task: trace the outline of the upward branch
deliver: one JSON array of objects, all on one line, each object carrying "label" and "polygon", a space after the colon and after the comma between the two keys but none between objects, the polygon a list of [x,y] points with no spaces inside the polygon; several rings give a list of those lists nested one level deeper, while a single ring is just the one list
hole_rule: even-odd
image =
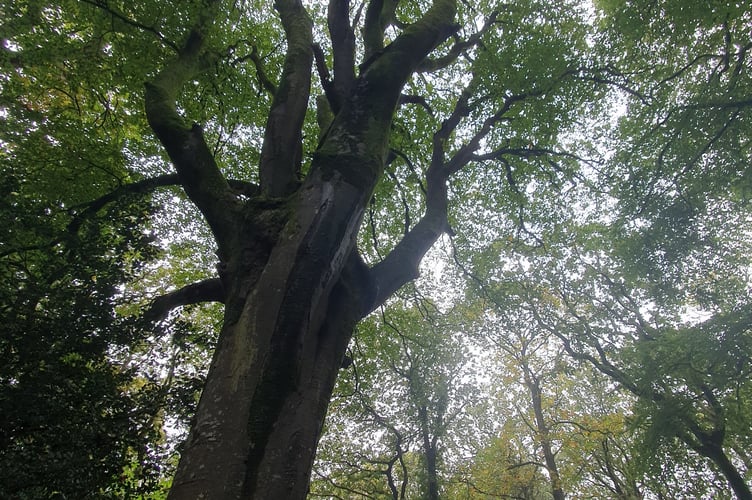
[{"label": "upward branch", "polygon": [[221,250],[233,235],[230,219],[239,206],[230,187],[220,171],[211,152],[204,139],[201,128],[196,124],[191,126],[177,111],[177,98],[185,83],[201,73],[204,41],[213,22],[219,1],[213,0],[205,5],[196,24],[189,34],[176,59],[166,65],[153,81],[146,84],[145,109],[149,124],[165,148],[177,171],[181,183],[186,193],[204,215],[216,238]]},{"label": "upward branch", "polygon": [[291,194],[296,188],[302,154],[301,149],[302,128],[309,98],[313,56],[312,39],[312,22],[300,0],[277,0],[274,5],[280,16],[287,43],[287,50],[280,82],[276,90],[268,117],[262,150],[260,169],[260,175],[262,192],[271,197],[281,197]]},{"label": "upward branch", "polygon": [[343,99],[349,93],[355,78],[354,70],[355,64],[355,37],[349,20],[349,0],[331,0],[328,6],[328,27],[332,41],[334,77],[333,88],[334,92],[333,101],[329,103],[335,113],[339,111]]},{"label": "upward branch", "polygon": [[352,90],[322,141],[314,159],[314,168],[322,167],[331,170],[338,170],[351,184],[370,190],[383,171],[392,119],[404,86],[419,64],[430,52],[447,38],[455,28],[453,23],[456,10],[456,0],[436,0],[426,13],[415,23],[405,28],[395,40],[361,66],[361,73],[353,84]]}]

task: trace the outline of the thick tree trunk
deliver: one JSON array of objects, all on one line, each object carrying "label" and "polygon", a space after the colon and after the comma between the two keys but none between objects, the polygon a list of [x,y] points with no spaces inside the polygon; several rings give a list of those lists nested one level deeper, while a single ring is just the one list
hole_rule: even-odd
[{"label": "thick tree trunk", "polygon": [[[338,285],[332,296],[330,311],[331,316],[317,332],[307,332],[302,346],[270,345],[269,361],[273,364],[260,379],[255,379],[251,364],[242,369],[244,354],[252,350],[245,320],[231,325],[224,330],[204,393],[194,429],[182,455],[180,468],[170,493],[170,498],[212,498],[223,499],[240,498],[293,499],[305,497],[316,445],[338,370],[361,306],[343,285]],[[285,357],[296,357],[295,362],[283,362]]]},{"label": "thick tree trunk", "polygon": [[[198,409],[194,428],[181,456],[181,461],[170,495],[173,499],[204,498],[305,498],[318,437],[335,379],[355,324],[368,312],[372,295],[366,271],[354,252],[354,239],[367,198],[363,191],[334,176],[326,180],[313,174],[300,191],[293,212],[255,283],[248,290],[243,274],[229,277],[224,325]],[[255,269],[259,267],[232,263],[229,270]]]},{"label": "thick tree trunk", "polygon": [[[317,441],[339,367],[356,322],[417,274],[418,261],[446,228],[446,177],[453,172],[444,165],[442,143],[437,140],[434,158],[427,174],[426,214],[380,264],[369,270],[360,259],[355,244],[363,213],[384,168],[392,119],[404,84],[425,57],[453,31],[454,0],[436,0],[423,17],[406,27],[393,41],[360,66],[359,77],[349,74],[334,84],[337,114],[322,136],[306,178],[301,185],[297,177],[301,128],[307,107],[312,55],[311,23],[301,0],[276,0],[275,5],[286,33],[287,49],[283,72],[269,113],[259,169],[259,196],[241,197],[225,179],[205,141],[200,126],[188,124],[179,114],[176,100],[182,86],[205,67],[203,43],[221,6],[221,0],[207,0],[179,55],[147,85],[146,108],[148,121],[174,163],[182,187],[204,216],[217,241],[225,306],[224,322],[190,436],[181,453],[181,460],[170,493],[170,499],[304,499]],[[352,47],[334,42],[335,68],[353,64]],[[347,3],[334,5],[329,23],[342,29],[349,22]]]}]

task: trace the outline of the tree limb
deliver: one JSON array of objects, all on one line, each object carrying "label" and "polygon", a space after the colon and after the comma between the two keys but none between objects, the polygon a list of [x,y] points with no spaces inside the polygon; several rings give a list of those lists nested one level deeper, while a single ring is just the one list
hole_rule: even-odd
[{"label": "tree limb", "polygon": [[249,58],[253,62],[261,88],[267,91],[270,95],[274,95],[276,93],[277,89],[276,85],[270,80],[266,72],[262,61],[259,55],[257,46],[254,43]]},{"label": "tree limb", "polygon": [[155,322],[164,319],[172,309],[182,306],[206,302],[217,302],[224,303],[225,299],[225,292],[220,278],[211,278],[196,283],[190,284],[177,290],[160,296],[154,299],[144,313],[144,318],[150,321]]},{"label": "tree limb", "polygon": [[334,78],[333,83],[333,103],[330,98],[330,104],[334,113],[338,112],[344,99],[349,93],[355,80],[355,36],[349,20],[349,0],[331,0],[329,4],[327,14],[328,27],[332,43],[333,53]]},{"label": "tree limb", "polygon": [[103,10],[108,13],[113,17],[128,25],[135,27],[143,31],[151,33],[159,40],[166,45],[171,48],[176,52],[179,52],[179,47],[173,42],[168,39],[159,31],[153,26],[147,26],[130,18],[110,5],[106,0],[82,0],[82,2]]},{"label": "tree limb", "polygon": [[310,95],[311,69],[313,58],[312,35],[312,22],[300,0],[277,0],[274,5],[280,16],[287,42],[287,51],[280,80],[276,90],[268,116],[261,155],[260,170],[261,189],[264,194],[273,198],[284,197],[294,192],[298,184],[298,177],[302,155],[302,127]]},{"label": "tree limb", "polygon": [[441,57],[434,59],[425,59],[419,66],[417,72],[433,72],[447,67],[456,61],[460,55],[464,53],[469,49],[476,46],[481,45],[481,38],[493,25],[497,23],[498,16],[500,12],[496,10],[491,13],[481,29],[472,35],[466,40],[459,40],[452,46],[447,54]]},{"label": "tree limb", "polygon": [[[181,184],[177,174],[165,174],[153,178],[145,179],[129,184],[125,184],[110,192],[96,199],[73,208],[69,212],[75,215],[67,227],[70,233],[77,232],[84,220],[91,216],[100,210],[105,206],[123,196],[131,194],[139,194],[147,192],[159,187]],[[77,213],[76,208],[84,208]]]},{"label": "tree limb", "polygon": [[241,207],[225,178],[220,171],[198,125],[189,126],[177,110],[177,97],[185,83],[199,74],[202,68],[203,48],[204,42],[218,8],[219,0],[213,0],[204,6],[194,27],[190,32],[177,58],[170,63],[150,82],[146,84],[145,109],[149,124],[165,148],[175,167],[187,195],[195,203],[206,219],[216,238],[220,251],[237,235],[232,223]]},{"label": "tree limb", "polygon": [[365,64],[380,52],[384,47],[384,34],[387,27],[394,21],[395,11],[397,6],[398,0],[371,0],[368,4],[364,23],[363,32],[364,55],[363,60]]}]

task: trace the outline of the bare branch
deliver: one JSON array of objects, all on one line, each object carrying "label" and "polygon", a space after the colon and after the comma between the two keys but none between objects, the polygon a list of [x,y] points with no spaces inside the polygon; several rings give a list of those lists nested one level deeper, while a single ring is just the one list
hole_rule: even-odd
[{"label": "bare branch", "polygon": [[522,101],[530,97],[534,97],[542,94],[542,91],[531,91],[533,92],[512,95],[507,97],[504,101],[503,105],[492,115],[486,118],[479,129],[468,142],[459,149],[448,162],[446,166],[449,175],[454,174],[467,165],[475,157],[475,152],[480,146],[481,142],[491,131],[498,123],[504,119],[506,114],[515,103]]}]

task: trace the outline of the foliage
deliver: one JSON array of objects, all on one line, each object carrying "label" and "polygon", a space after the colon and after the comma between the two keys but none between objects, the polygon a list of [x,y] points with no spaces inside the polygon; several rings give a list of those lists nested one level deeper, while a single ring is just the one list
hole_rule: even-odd
[{"label": "foliage", "polygon": [[[125,496],[163,489],[171,471],[170,453],[194,413],[212,351],[230,345],[233,371],[245,352],[262,352],[250,370],[271,360],[271,371],[247,376],[270,386],[251,396],[261,429],[279,428],[278,421],[260,422],[285,404],[274,399],[294,377],[328,385],[304,370],[323,364],[303,357],[316,352],[336,371],[340,348],[322,347],[327,332],[305,330],[317,321],[348,331],[373,308],[350,345],[353,364],[341,371],[321,445],[311,495],[431,496],[438,481],[444,494],[467,499],[493,494],[535,498],[548,491],[554,457],[569,496],[698,496],[718,494],[731,483],[740,499],[749,491],[751,410],[750,214],[752,10],[742,2],[614,1],[435,2],[330,2],[329,7],[295,1],[1,1],[0,94],[0,309],[2,317],[0,496]],[[418,264],[430,246],[445,233],[468,283],[451,280],[420,295],[409,287],[394,299],[388,298],[418,273]],[[248,327],[243,348],[217,339],[217,332],[280,309],[266,355]],[[197,282],[221,285],[229,313],[196,304],[217,294],[181,302],[175,297]],[[296,157],[283,190],[268,180],[285,154]],[[416,62],[407,56],[420,34],[431,39]],[[334,185],[324,203],[302,195]]]},{"label": "foliage", "polygon": [[[116,310],[123,284],[138,271],[140,261],[153,258],[155,249],[139,227],[151,216],[152,209],[140,199],[114,206],[83,222],[78,232],[46,247],[17,250],[7,244],[44,239],[46,227],[38,227],[38,211],[51,210],[35,200],[9,175],[3,177],[10,202],[2,205],[3,234],[13,234],[15,240],[5,244],[1,268],[2,276],[2,362],[0,402],[3,423],[0,450],[2,496],[12,498],[39,498],[57,494],[80,497],[120,495],[150,490],[160,474],[160,428],[155,423],[155,386],[137,378],[135,370],[113,361],[112,354],[141,336],[133,321],[117,317]],[[137,463],[138,477],[126,478],[123,470]]]},{"label": "foliage", "polygon": [[[471,407],[479,409],[483,404],[472,394],[472,374],[468,365],[467,339],[463,339],[457,312],[440,312],[434,304],[417,295],[404,301],[396,301],[359,326],[351,352],[352,364],[340,375],[318,454],[310,493],[311,497],[345,494],[395,498],[431,498],[429,482],[433,474],[442,492],[459,453],[466,449],[471,430],[476,424],[467,409]],[[434,471],[429,467],[428,460],[434,460]]]}]

